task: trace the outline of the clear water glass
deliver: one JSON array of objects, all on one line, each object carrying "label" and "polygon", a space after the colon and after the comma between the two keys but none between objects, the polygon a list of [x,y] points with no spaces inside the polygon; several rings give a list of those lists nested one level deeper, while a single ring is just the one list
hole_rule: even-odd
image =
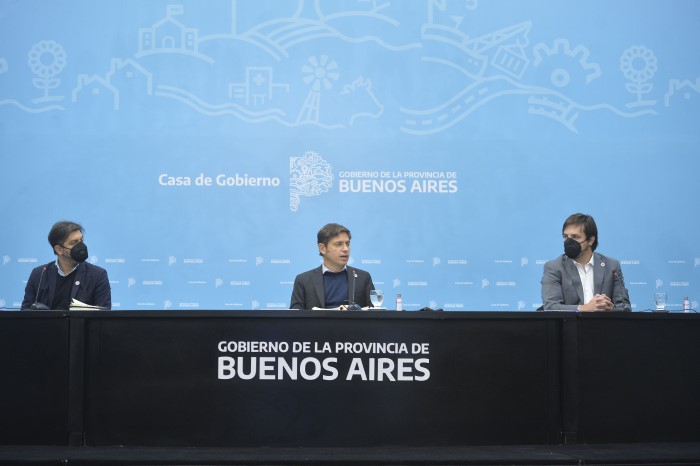
[{"label": "clear water glass", "polygon": [[370,292],[370,297],[372,304],[373,307],[378,308],[382,307],[382,304],[384,299],[384,295],[382,291],[380,290],[375,289]]},{"label": "clear water glass", "polygon": [[665,309],[667,302],[668,296],[667,298],[667,293],[663,292],[656,292],[654,295],[654,299],[656,306],[656,310],[659,311],[665,310]]}]

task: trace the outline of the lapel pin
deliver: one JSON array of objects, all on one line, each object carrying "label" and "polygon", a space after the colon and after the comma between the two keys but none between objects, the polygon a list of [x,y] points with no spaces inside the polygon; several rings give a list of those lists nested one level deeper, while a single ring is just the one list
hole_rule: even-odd
[{"label": "lapel pin", "polygon": [[75,286],[79,286],[80,285],[80,281],[76,281],[75,284]]},{"label": "lapel pin", "polygon": [[601,267],[605,267],[605,263],[603,262],[601,262]]}]

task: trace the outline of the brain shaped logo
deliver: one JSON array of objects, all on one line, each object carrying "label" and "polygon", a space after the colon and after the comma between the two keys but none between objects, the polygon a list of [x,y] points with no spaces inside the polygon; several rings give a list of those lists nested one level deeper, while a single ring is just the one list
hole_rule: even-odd
[{"label": "brain shaped logo", "polygon": [[297,212],[301,201],[301,197],[307,197],[316,196],[329,191],[332,187],[333,178],[332,167],[324,159],[314,152],[306,152],[302,157],[290,157],[290,211]]}]

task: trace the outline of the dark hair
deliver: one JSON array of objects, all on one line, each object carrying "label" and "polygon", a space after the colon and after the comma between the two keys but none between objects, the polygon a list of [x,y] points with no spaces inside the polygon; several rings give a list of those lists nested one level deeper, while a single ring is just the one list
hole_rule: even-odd
[{"label": "dark hair", "polygon": [[592,216],[580,213],[576,213],[569,216],[564,223],[562,229],[562,233],[569,225],[583,225],[583,230],[587,239],[594,235],[595,239],[591,247],[594,252],[598,245],[598,232],[596,224]]},{"label": "dark hair", "polygon": [[[320,229],[317,235],[317,242],[323,244],[327,246],[328,242],[333,238],[345,232],[351,240],[351,234],[349,230],[345,227],[339,224],[335,223],[329,223]],[[323,256],[322,255],[319,251],[319,255]]]},{"label": "dark hair", "polygon": [[54,247],[56,245],[62,246],[70,234],[76,231],[84,232],[83,227],[78,223],[67,221],[59,221],[53,225],[48,235],[48,240],[55,255],[56,253]]}]

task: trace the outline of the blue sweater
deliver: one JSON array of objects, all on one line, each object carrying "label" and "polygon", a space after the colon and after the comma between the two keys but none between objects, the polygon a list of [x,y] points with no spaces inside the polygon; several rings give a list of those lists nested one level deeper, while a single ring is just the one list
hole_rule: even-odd
[{"label": "blue sweater", "polygon": [[330,308],[339,306],[342,304],[347,304],[348,294],[348,283],[347,270],[342,271],[337,273],[328,271],[323,274],[325,301],[325,307]]}]

